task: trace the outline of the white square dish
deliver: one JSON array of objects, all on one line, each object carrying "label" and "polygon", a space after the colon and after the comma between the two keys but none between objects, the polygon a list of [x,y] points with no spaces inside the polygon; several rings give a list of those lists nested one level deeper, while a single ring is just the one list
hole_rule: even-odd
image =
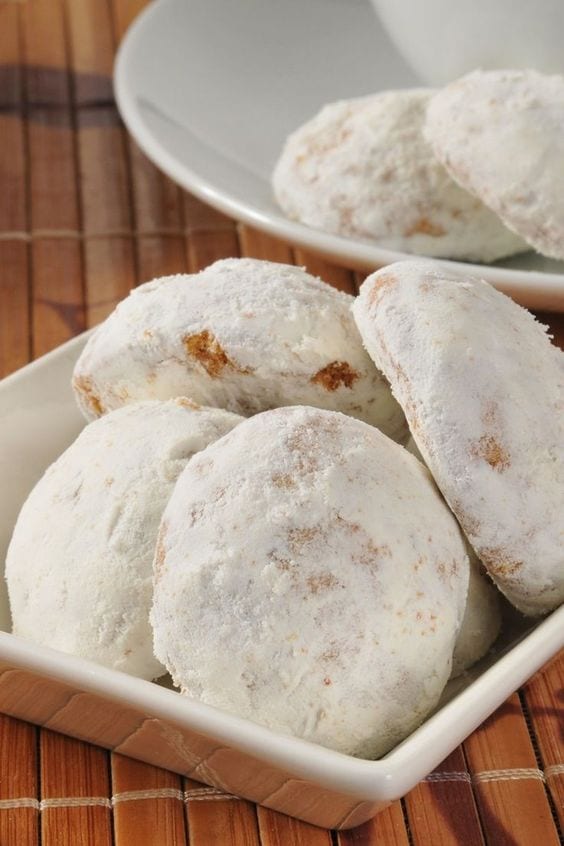
[{"label": "white square dish", "polygon": [[[181,696],[177,692],[17,638],[9,633],[10,622],[5,590],[2,582],[0,598],[0,711],[175,771],[307,821],[328,828],[351,828],[366,820],[418,783],[508,696],[560,649],[564,642],[564,607],[540,623],[529,622],[499,643],[495,651],[470,674],[450,685],[439,709],[421,727],[380,761],[360,760],[275,732]],[[0,382],[0,554],[3,560],[17,513],[27,494],[47,466],[69,445],[84,424],[75,404],[70,387],[71,369],[88,336],[84,334]]]}]

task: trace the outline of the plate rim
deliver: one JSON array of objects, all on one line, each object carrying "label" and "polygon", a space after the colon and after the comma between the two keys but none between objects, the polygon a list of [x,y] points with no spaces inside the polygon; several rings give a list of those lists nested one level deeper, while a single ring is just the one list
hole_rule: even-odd
[{"label": "plate rim", "polygon": [[136,101],[138,93],[130,86],[129,65],[140,46],[155,16],[166,16],[166,9],[188,0],[156,0],[138,15],[127,31],[119,46],[115,59],[113,80],[117,107],[128,130],[150,160],[177,184],[228,216],[255,227],[294,246],[304,248],[358,269],[373,269],[403,260],[429,259],[452,271],[487,278],[488,282],[523,304],[532,303],[531,307],[564,311],[564,274],[532,270],[506,268],[405,253],[323,232],[287,218],[281,213],[277,215],[267,213],[215,185],[169,153],[145,124]]}]

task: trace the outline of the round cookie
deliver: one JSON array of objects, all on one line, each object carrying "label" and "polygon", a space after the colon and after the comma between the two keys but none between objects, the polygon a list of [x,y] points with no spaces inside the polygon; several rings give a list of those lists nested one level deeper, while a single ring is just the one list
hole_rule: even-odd
[{"label": "round cookie", "polygon": [[[470,574],[468,590],[463,620],[454,648],[451,678],[459,676],[484,656],[493,645],[499,634],[502,621],[501,614],[500,593],[482,570],[482,566],[473,549],[466,542],[466,551],[468,555],[470,567]],[[405,445],[406,449],[424,464],[423,458],[411,434]]]},{"label": "round cookie", "polygon": [[288,216],[316,228],[341,236],[376,242],[382,247],[426,255],[488,262],[522,251],[527,246],[503,225],[496,216],[477,199],[460,188],[436,159],[422,132],[427,105],[434,92],[428,88],[382,92],[374,95],[327,105],[311,120],[295,131],[288,139],[273,174],[273,186],[276,200]]},{"label": "round cookie", "polygon": [[500,632],[502,622],[500,596],[499,592],[488,577],[482,573],[479,559],[468,544],[467,549],[470,565],[470,576],[465,610],[461,628],[454,648],[451,678],[456,678],[471,667],[485,655],[495,642]]},{"label": "round cookie", "polygon": [[394,393],[404,410],[412,433],[428,467],[482,562],[506,597],[525,614],[538,615],[557,607],[564,599],[564,393],[564,354],[550,343],[545,330],[531,314],[481,280],[452,274],[431,261],[409,261],[390,265],[366,279],[353,311],[367,350],[391,382]]},{"label": "round cookie", "polygon": [[468,562],[460,530],[425,469],[416,459],[373,427],[341,414],[303,406],[266,412],[248,420],[192,460],[180,478],[163,517],[156,554],[154,602],[151,615],[156,653],[183,691],[200,700],[278,730],[348,753],[369,758],[383,754],[416,727],[436,704],[450,673],[453,647],[462,619],[468,581]]},{"label": "round cookie", "polygon": [[46,472],[29,496],[20,513],[7,554],[6,571],[14,633],[30,640],[149,680],[163,674],[165,670],[153,654],[151,630],[148,617],[152,594],[152,565],[159,523],[176,479],[192,455],[233,428],[242,418],[222,410],[201,408],[182,398],[166,402],[145,402],[123,408],[87,426],[77,439]]},{"label": "round cookie", "polygon": [[336,290],[297,267],[252,259],[230,259],[216,262],[197,275],[180,275],[159,279],[133,290],[91,337],[74,370],[73,384],[81,409],[90,418],[135,400],[186,395],[203,404],[223,408],[247,416],[278,406],[304,404],[342,411],[376,426],[398,441],[407,434],[405,420],[385,381],[364,350],[350,310],[354,298]]},{"label": "round cookie", "polygon": [[430,102],[425,127],[425,135],[438,158],[457,182],[489,206],[507,226],[545,256],[564,259],[564,75],[545,76],[533,70],[476,71],[454,82],[436,94]]}]

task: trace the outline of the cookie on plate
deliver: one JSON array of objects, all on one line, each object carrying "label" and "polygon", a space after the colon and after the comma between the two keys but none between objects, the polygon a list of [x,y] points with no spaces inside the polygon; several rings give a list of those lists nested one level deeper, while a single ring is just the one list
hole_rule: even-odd
[{"label": "cookie on plate", "polygon": [[457,182],[489,206],[511,229],[542,254],[564,260],[564,76],[547,76],[532,70],[498,70],[494,71],[474,71],[449,85],[434,96],[429,105],[425,127],[425,135],[438,158]]},{"label": "cookie on plate", "polygon": [[545,329],[531,314],[485,282],[468,276],[459,276],[428,260],[395,263],[368,277],[354,306],[354,314],[368,352],[390,380],[394,393],[403,408],[419,450],[472,545],[494,581],[511,602],[525,614],[538,615],[557,607],[564,599],[564,354],[550,342]]},{"label": "cookie on plate", "polygon": [[303,404],[338,410],[371,423],[398,440],[406,435],[405,419],[386,382],[364,350],[350,310],[354,298],[336,290],[297,267],[250,259],[230,259],[217,262],[198,274],[164,277],[134,289],[92,336],[77,363],[72,381],[80,407],[88,418],[141,399],[186,395],[198,402],[248,416],[280,405]]},{"label": "cookie on plate", "polygon": [[183,691],[200,700],[278,730],[348,753],[369,758],[381,755],[416,727],[436,704],[450,673],[453,649],[463,615],[468,582],[468,561],[459,527],[420,462],[373,427],[342,414],[306,407],[271,410],[250,419],[195,457],[182,474],[163,517],[156,554],[154,602],[151,614],[156,654]]},{"label": "cookie on plate", "polygon": [[[466,542],[466,548],[470,566],[470,576],[463,620],[455,645],[451,678],[455,678],[467,670],[483,657],[493,645],[499,634],[502,621],[501,612],[500,593],[485,573],[473,549]],[[411,435],[404,447],[419,460],[424,463],[422,456]]]},{"label": "cookie on plate", "polygon": [[185,398],[164,402],[149,401],[121,409],[87,426],[72,445],[51,466],[32,491],[20,513],[8,551],[6,571],[14,633],[30,640],[149,680],[163,674],[164,668],[153,655],[151,630],[148,618],[152,594],[152,564],[159,522],[177,477],[193,454],[237,425],[242,418],[222,410],[200,408]]},{"label": "cookie on plate", "polygon": [[374,95],[327,105],[311,120],[295,131],[288,139],[273,174],[273,187],[277,201],[288,217],[333,234],[377,243],[382,247],[426,255],[481,261],[492,261],[527,249],[522,240],[509,231],[485,205],[455,183],[435,157],[422,132],[427,105],[434,92],[428,88],[382,92]]}]

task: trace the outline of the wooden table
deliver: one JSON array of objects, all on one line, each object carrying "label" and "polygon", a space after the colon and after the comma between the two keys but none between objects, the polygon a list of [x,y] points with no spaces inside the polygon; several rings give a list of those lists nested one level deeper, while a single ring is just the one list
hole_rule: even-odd
[{"label": "wooden table", "polygon": [[[196,270],[221,257],[244,255],[302,264],[345,291],[356,292],[359,276],[231,221],[175,187],[146,160],[121,126],[112,97],[111,74],[115,46],[144,0],[0,0],[0,376],[4,376],[104,318],[132,286],[158,275]],[[0,846],[58,846],[82,844],[228,846],[306,846],[398,846],[419,845],[556,846],[564,819],[564,659],[561,655],[512,698],[408,796],[359,829],[339,834],[323,831],[123,756],[0,715]],[[542,315],[564,343],[564,317]]]}]

